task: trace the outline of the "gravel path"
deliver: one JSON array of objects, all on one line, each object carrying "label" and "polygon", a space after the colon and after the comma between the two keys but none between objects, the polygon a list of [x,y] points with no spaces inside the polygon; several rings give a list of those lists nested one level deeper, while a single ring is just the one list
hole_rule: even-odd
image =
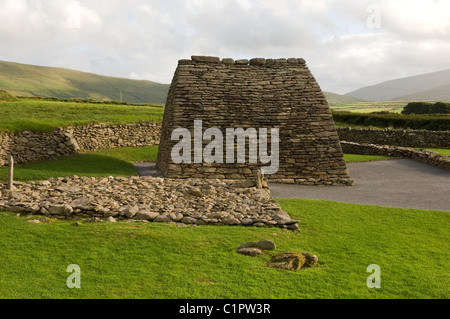
[{"label": "gravel path", "polygon": [[350,172],[350,176],[354,181],[354,186],[314,186],[270,184],[271,196],[277,198],[297,198],[325,200],[348,203],[394,207],[450,211],[450,171],[408,159],[398,159],[394,160],[388,160],[358,163],[348,163],[347,166]]},{"label": "gravel path", "polygon": [[139,176],[148,176],[159,177],[163,177],[163,176],[160,170],[156,167],[156,163],[148,162],[138,162],[133,164]]}]

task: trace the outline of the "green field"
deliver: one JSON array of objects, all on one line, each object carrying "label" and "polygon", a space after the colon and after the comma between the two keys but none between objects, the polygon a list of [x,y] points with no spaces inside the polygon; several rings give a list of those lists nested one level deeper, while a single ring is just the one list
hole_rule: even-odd
[{"label": "green field", "polygon": [[[91,223],[75,226],[69,221],[54,221],[50,223],[31,224],[26,221],[34,216],[20,217],[8,212],[0,212],[0,298],[242,298],[450,298],[448,270],[450,253],[448,228],[450,214],[445,212],[389,208],[297,199],[279,199],[278,201],[291,217],[299,220],[300,233],[274,228],[219,226],[179,227],[172,224],[148,223]],[[22,181],[74,175],[84,176],[135,175],[131,162],[156,160],[157,146],[136,149],[132,148],[105,150],[56,160],[16,166],[16,178]],[[312,269],[303,269],[293,272],[268,268],[264,266],[273,254],[285,251],[311,252],[319,256],[319,267]],[[277,250],[258,257],[250,257],[237,254],[234,249],[245,241],[272,239],[277,245]],[[81,289],[68,289],[66,285],[67,274],[66,267],[74,263],[81,267]],[[381,269],[381,289],[369,289],[366,284],[367,266],[377,264]],[[377,157],[345,156],[350,161],[371,160]],[[6,168],[1,168],[0,179],[6,180]]]},{"label": "green field", "polygon": [[[153,122],[162,122],[164,111],[164,106],[157,105],[102,104],[90,102],[53,101],[34,99],[19,99],[16,101],[0,101],[0,131],[19,132],[27,130],[36,132],[41,131],[50,131],[57,127],[62,127],[74,125],[85,125],[91,123],[121,124],[126,123]],[[371,109],[366,102],[360,102],[349,105],[333,106],[331,108],[336,111],[351,111],[351,115],[358,115],[353,113],[361,112],[365,116],[370,111],[390,110],[394,106],[390,104],[395,102],[374,102],[379,103],[376,107],[381,109]],[[336,127],[376,128],[367,124],[345,123],[335,119]],[[434,116],[442,122],[448,123],[447,119]],[[334,114],[334,117],[343,115],[338,112]],[[397,108],[395,112],[398,113],[402,108]],[[404,119],[400,115],[399,120]],[[382,108],[383,104],[387,108]]]},{"label": "green field", "polygon": [[373,101],[369,102],[358,102],[346,103],[331,105],[330,106],[331,109],[336,111],[351,112],[362,113],[383,112],[400,113],[403,109],[408,103],[407,101]]},{"label": "green field", "polygon": [[32,131],[49,131],[57,127],[62,127],[74,125],[82,125],[93,123],[122,124],[127,123],[152,122],[162,122],[165,107],[157,105],[120,105],[51,101],[28,99],[22,99],[18,101],[8,102],[0,102],[0,131],[20,132],[25,130]]}]

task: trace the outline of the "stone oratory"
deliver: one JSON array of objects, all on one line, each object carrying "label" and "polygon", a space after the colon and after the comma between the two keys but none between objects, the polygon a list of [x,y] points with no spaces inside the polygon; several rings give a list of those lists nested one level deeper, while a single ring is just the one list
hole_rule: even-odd
[{"label": "stone oratory", "polygon": [[162,173],[168,178],[198,178],[243,179],[254,178],[255,172],[262,169],[268,182],[314,185],[352,185],[332,115],[324,94],[302,58],[274,59],[257,58],[237,60],[206,56],[193,56],[189,59],[179,60],[169,91],[163,120],[157,164]]}]

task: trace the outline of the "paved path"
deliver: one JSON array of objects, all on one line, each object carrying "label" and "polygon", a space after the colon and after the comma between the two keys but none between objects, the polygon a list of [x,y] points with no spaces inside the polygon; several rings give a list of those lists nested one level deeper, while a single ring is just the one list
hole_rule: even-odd
[{"label": "paved path", "polygon": [[[394,207],[450,211],[450,171],[408,159],[388,160],[347,164],[351,177],[354,181],[354,186],[312,186],[285,184],[270,184],[271,196],[277,198],[297,198],[327,200],[339,202]],[[134,163],[139,176],[162,176],[161,172],[155,167],[155,163]]]},{"label": "paved path", "polygon": [[351,177],[354,181],[354,186],[310,186],[300,185],[270,184],[271,195],[276,198],[297,198],[327,200],[339,202],[394,207],[450,211],[450,171],[408,159],[388,160],[347,164]]},{"label": "paved path", "polygon": [[148,162],[138,162],[133,164],[139,176],[148,176],[161,177],[163,176],[160,170],[156,167],[156,163]]}]

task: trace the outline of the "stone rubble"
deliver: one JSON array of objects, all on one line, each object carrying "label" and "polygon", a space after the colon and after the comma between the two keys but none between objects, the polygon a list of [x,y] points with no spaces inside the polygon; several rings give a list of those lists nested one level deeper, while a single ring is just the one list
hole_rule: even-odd
[{"label": "stone rubble", "polygon": [[253,256],[257,256],[262,254],[264,249],[265,250],[274,250],[276,249],[276,245],[273,241],[269,240],[260,240],[262,241],[252,242],[248,242],[237,247],[236,252],[243,255]]},{"label": "stone rubble", "polygon": [[164,222],[192,225],[234,225],[279,227],[299,232],[298,221],[291,219],[275,200],[270,199],[269,188],[241,187],[245,181],[210,179],[168,179],[148,176],[142,177],[135,176],[127,177],[84,177],[72,176],[53,178],[44,181],[28,182],[14,182],[15,191],[6,191],[6,184],[0,184],[0,210],[33,215],[43,215],[51,218],[96,221],[106,220],[110,222],[122,220]]},{"label": "stone rubble", "polygon": [[248,242],[237,247],[237,250],[245,248],[256,248],[262,250],[274,250],[276,249],[276,245],[273,241],[269,240],[260,240],[262,241],[252,242]]},{"label": "stone rubble", "polygon": [[250,256],[254,257],[255,256],[261,255],[263,253],[261,249],[257,248],[247,247],[243,248],[239,248],[237,249],[237,253],[244,255]]}]

